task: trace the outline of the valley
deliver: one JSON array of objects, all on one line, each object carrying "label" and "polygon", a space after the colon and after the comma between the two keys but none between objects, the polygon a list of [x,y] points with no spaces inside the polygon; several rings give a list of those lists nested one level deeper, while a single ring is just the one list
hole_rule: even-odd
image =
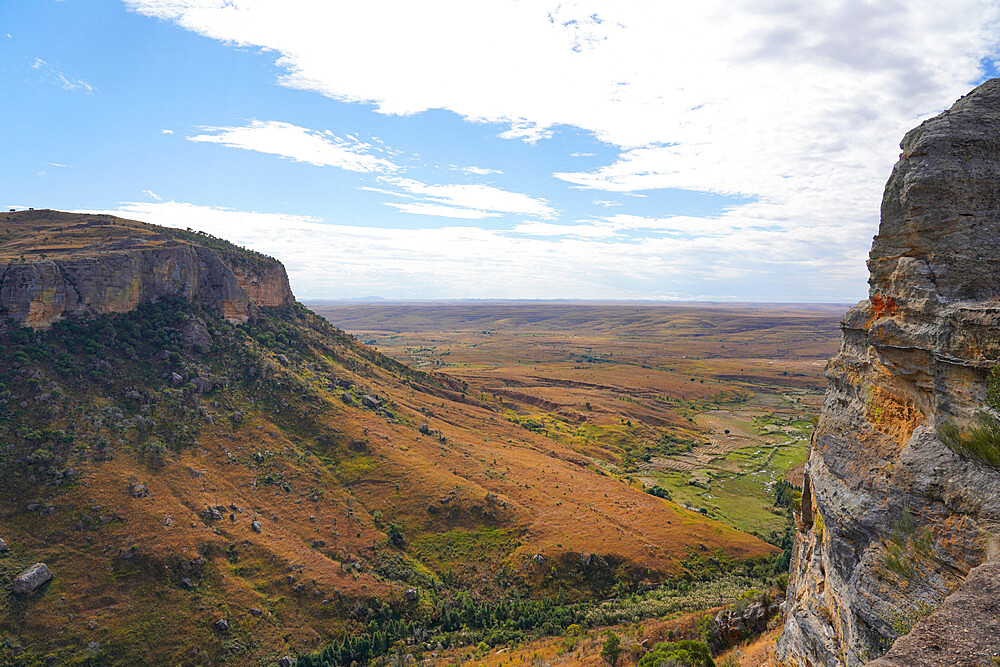
[{"label": "valley", "polygon": [[843,306],[612,303],[465,302],[461,303],[311,303],[314,310],[378,350],[416,368],[438,369],[465,382],[467,394],[499,411],[506,420],[565,445],[623,483],[663,495],[691,509],[777,543],[785,525],[784,513],[774,509],[774,486],[781,480],[800,487],[813,421],[822,404],[825,361],[836,352]]}]

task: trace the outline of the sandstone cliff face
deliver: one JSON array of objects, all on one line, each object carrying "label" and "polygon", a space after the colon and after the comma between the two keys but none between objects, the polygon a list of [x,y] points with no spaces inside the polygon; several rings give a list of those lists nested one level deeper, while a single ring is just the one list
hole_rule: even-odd
[{"label": "sandstone cliff face", "polygon": [[[988,371],[1000,361],[1000,80],[990,80],[956,103],[951,109],[910,131],[901,143],[902,154],[885,188],[880,229],[870,254],[870,297],[845,315],[841,350],[828,366],[829,389],[813,441],[788,595],[790,611],[776,652],[780,665],[854,666],[879,657],[949,595],[981,595],[965,587],[967,573],[1000,551],[1000,471],[955,453],[938,439],[935,428],[946,418],[965,426],[984,408]],[[902,665],[943,664],[918,657],[935,653],[911,648]],[[942,646],[952,665],[991,663],[956,653]],[[978,641],[988,651],[1000,648],[1000,638],[995,633]],[[917,628],[933,625],[948,604]],[[919,631],[906,641],[919,641]]]},{"label": "sandstone cliff face", "polygon": [[[7,256],[0,255],[0,304],[16,322],[43,329],[59,319],[129,311],[141,304],[165,297],[182,298],[215,309],[233,322],[246,322],[256,306],[283,307],[294,301],[283,265],[238,249],[210,248],[171,235],[169,230],[131,221],[109,222],[108,216],[86,216],[48,211],[36,211],[7,215],[4,221],[13,238],[0,246]],[[53,244],[49,251],[39,250],[13,257],[18,242],[42,236]],[[134,235],[122,240],[120,226],[127,224]],[[100,231],[102,227],[114,227],[113,241]]]}]

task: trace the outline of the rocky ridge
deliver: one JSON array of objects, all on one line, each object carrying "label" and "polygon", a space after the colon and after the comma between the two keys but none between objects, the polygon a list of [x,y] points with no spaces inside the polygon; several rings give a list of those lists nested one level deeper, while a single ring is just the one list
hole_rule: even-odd
[{"label": "rocky ridge", "polygon": [[[940,665],[980,665],[1000,654],[1000,639],[990,623],[977,623],[974,608],[987,606],[989,590],[971,571],[1000,553],[1000,469],[954,452],[938,436],[939,425],[950,421],[966,431],[981,413],[994,414],[987,401],[990,372],[1000,361],[1000,102],[1000,79],[982,84],[947,111],[909,132],[901,142],[902,154],[885,188],[879,230],[870,253],[870,296],[844,316],[842,349],[827,367],[829,387],[812,443],[788,594],[789,612],[777,650],[778,665],[856,666],[885,655],[878,665]],[[960,647],[978,646],[975,655]],[[966,609],[966,623],[956,623]]]},{"label": "rocky ridge", "polygon": [[207,236],[101,215],[88,215],[41,210],[5,214],[0,220],[0,304],[16,322],[36,328],[46,328],[64,317],[83,317],[132,311],[140,304],[175,296],[214,309],[231,321],[243,324],[258,306],[285,307],[294,302],[284,268],[279,262]]}]

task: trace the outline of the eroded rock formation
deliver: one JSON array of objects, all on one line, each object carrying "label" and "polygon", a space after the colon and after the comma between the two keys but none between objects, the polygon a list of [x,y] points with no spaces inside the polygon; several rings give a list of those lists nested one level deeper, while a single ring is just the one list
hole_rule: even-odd
[{"label": "eroded rock formation", "polygon": [[[16,322],[43,329],[66,316],[85,317],[99,314],[130,311],[140,304],[166,297],[179,297],[217,310],[233,322],[246,322],[256,306],[285,307],[294,301],[285,271],[279,262],[223,243],[199,244],[199,236],[107,216],[92,216],[51,211],[29,211],[6,214],[0,222],[0,280],[0,304]],[[129,237],[122,239],[122,226],[128,229]]]},{"label": "eroded rock formation", "polygon": [[[800,515],[797,549],[788,592],[789,614],[776,652],[780,665],[855,666],[884,655],[900,635],[934,624],[948,607],[919,623],[953,593],[966,600],[983,594],[967,574],[1000,550],[1000,470],[955,453],[937,437],[937,427],[947,419],[967,428],[986,407],[987,374],[1000,361],[1000,80],[990,80],[956,103],[952,108],[909,132],[901,142],[902,154],[885,188],[879,233],[870,253],[870,297],[845,315],[841,351],[828,365],[829,388],[812,443],[804,505],[811,516]],[[962,630],[987,647],[1000,645],[998,634],[971,624]],[[905,665],[940,664],[921,660],[919,647],[909,646]],[[947,651],[951,665],[988,664]],[[916,632],[907,642],[920,641]]]}]

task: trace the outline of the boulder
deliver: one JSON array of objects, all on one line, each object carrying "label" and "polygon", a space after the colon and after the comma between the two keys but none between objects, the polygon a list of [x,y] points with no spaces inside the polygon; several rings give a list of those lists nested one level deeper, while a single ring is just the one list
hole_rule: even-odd
[{"label": "boulder", "polygon": [[376,409],[380,407],[382,403],[379,399],[374,396],[370,394],[366,394],[362,396],[361,401],[364,406],[371,409]]},{"label": "boulder", "polygon": [[197,392],[203,394],[210,392],[215,386],[215,382],[207,378],[201,376],[197,376],[191,380],[191,383]]},{"label": "boulder", "polygon": [[0,539],[0,554],[9,552],[9,547],[5,541],[1,538]]},{"label": "boulder", "polygon": [[228,633],[230,630],[230,624],[226,618],[219,618],[213,623],[213,627],[217,632],[224,633]]},{"label": "boulder", "polygon": [[182,339],[184,347],[188,349],[192,349],[202,352],[208,352],[212,349],[213,340],[207,329],[206,323],[200,318],[189,320],[182,331]]},{"label": "boulder", "polygon": [[295,659],[291,656],[286,655],[280,659],[278,663],[278,667],[293,667],[295,663]]},{"label": "boulder", "polygon": [[29,595],[53,578],[53,574],[46,564],[42,563],[36,563],[17,576],[12,585],[13,594],[22,596]]},{"label": "boulder", "polygon": [[145,484],[138,482],[132,482],[130,489],[131,496],[138,499],[147,498],[150,494]]},{"label": "boulder", "polygon": [[261,533],[262,531],[262,527],[259,521],[255,520],[253,521],[252,521],[250,525],[252,530],[257,533]]},{"label": "boulder", "polygon": [[431,433],[431,429],[430,428],[426,422],[425,422],[420,425],[419,430],[420,433],[427,435]]}]

